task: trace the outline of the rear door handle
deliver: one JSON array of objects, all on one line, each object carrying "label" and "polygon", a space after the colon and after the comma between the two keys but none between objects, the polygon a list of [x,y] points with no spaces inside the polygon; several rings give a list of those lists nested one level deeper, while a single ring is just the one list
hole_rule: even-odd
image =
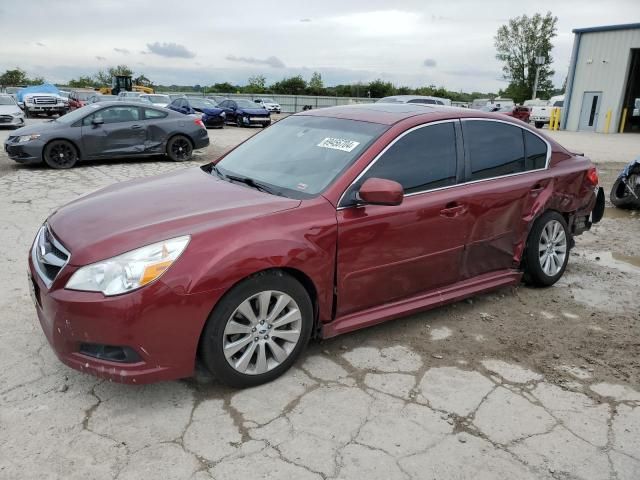
[{"label": "rear door handle", "polygon": [[545,188],[545,186],[541,184],[537,184],[533,186],[530,191],[533,194],[538,194],[544,190]]},{"label": "rear door handle", "polygon": [[132,124],[131,129],[140,129],[144,127],[141,125],[133,125]]},{"label": "rear door handle", "polygon": [[440,211],[440,215],[446,217],[454,217],[466,213],[467,209],[466,205],[459,204],[456,202],[451,202],[445,206],[445,208]]}]

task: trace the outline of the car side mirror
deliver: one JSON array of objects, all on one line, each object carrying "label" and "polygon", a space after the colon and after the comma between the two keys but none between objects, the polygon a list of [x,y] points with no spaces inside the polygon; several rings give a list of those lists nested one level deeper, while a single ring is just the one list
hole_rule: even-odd
[{"label": "car side mirror", "polygon": [[361,186],[358,192],[359,199],[367,203],[377,205],[397,206],[403,202],[404,192],[402,185],[395,181],[378,178],[368,178]]},{"label": "car side mirror", "polygon": [[93,126],[96,126],[104,124],[104,121],[102,117],[94,117],[91,123],[92,123]]}]

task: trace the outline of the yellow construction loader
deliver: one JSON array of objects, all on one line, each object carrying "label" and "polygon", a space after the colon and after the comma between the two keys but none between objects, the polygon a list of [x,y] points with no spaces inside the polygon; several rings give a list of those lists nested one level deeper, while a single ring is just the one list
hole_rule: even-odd
[{"label": "yellow construction loader", "polygon": [[117,75],[112,77],[112,83],[110,87],[105,86],[98,89],[101,94],[112,95],[118,95],[122,91],[132,91],[149,94],[154,93],[152,88],[140,85],[132,85],[132,77],[128,75]]}]

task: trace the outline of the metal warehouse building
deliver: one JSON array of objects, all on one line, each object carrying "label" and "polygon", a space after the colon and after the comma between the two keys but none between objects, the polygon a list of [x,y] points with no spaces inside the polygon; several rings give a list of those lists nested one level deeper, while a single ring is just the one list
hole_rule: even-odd
[{"label": "metal warehouse building", "polygon": [[616,25],[577,29],[573,30],[575,36],[567,83],[561,128],[572,130],[606,132],[618,132],[622,128],[624,132],[640,132],[640,23]]}]

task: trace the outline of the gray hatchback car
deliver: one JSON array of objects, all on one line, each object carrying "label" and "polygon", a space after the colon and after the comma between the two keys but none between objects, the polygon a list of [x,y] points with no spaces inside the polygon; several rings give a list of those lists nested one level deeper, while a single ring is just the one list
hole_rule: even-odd
[{"label": "gray hatchback car", "polygon": [[16,130],[5,142],[4,147],[9,157],[19,163],[39,163],[43,161],[52,168],[63,169],[72,167],[80,160],[87,160],[158,155],[167,155],[172,161],[184,161],[190,159],[194,150],[206,147],[209,143],[207,130],[199,118],[183,115],[166,109],[143,105],[138,102],[113,101],[90,104],[51,121],[28,126]]}]

